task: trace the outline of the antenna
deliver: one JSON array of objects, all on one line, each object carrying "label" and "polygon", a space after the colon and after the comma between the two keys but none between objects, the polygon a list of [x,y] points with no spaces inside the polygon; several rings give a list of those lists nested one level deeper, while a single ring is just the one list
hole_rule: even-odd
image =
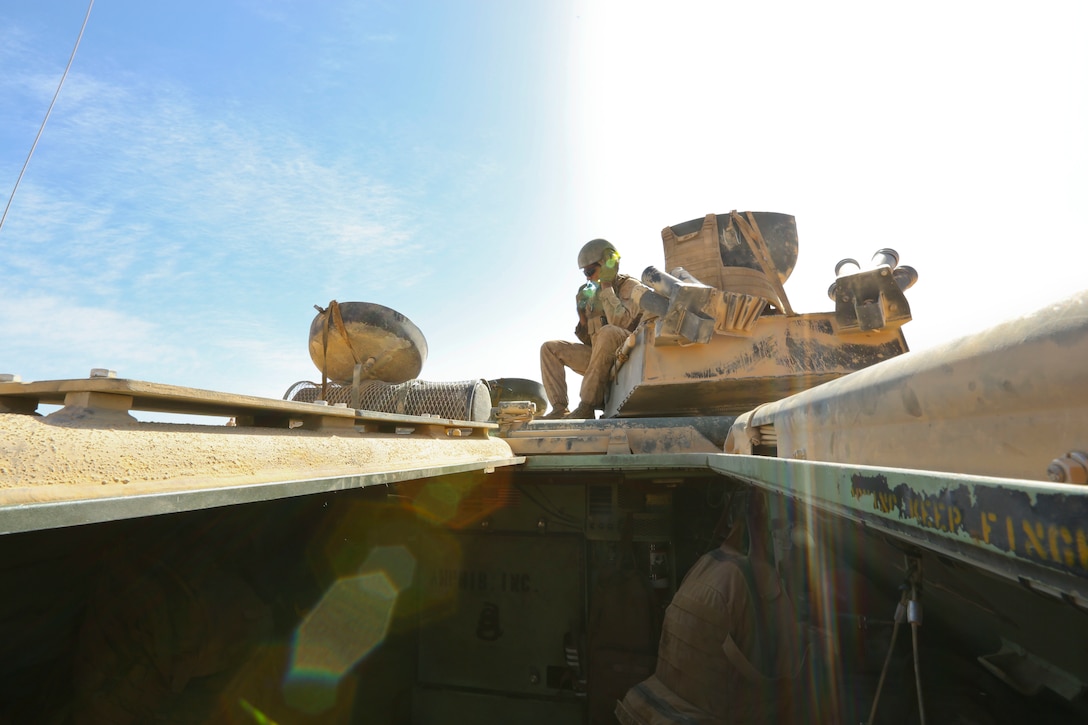
[{"label": "antenna", "polygon": [[14,198],[16,192],[51,113],[61,89],[71,67],[88,22],[94,0],[90,0],[80,31],[65,69],[49,106],[37,133],[27,157],[17,178],[2,215],[0,215],[0,231],[3,225]]}]

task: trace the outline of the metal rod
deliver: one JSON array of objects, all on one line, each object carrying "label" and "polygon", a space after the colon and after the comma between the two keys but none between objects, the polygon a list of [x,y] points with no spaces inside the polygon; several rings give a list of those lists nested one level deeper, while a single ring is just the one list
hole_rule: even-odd
[{"label": "metal rod", "polygon": [[897,639],[899,630],[904,617],[906,593],[904,589],[895,613],[892,636],[875,693],[868,720],[866,725],[873,725],[881,694]]}]

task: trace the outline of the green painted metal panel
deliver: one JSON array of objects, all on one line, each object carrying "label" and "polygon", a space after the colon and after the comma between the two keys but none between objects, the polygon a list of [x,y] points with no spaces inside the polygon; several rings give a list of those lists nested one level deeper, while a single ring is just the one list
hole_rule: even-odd
[{"label": "green painted metal panel", "polygon": [[437,613],[420,633],[419,681],[425,685],[452,688],[475,688],[486,682],[491,692],[540,697],[573,696],[573,690],[560,687],[549,674],[566,670],[563,634],[574,630],[583,617],[584,599],[583,539],[577,535],[487,533],[454,535],[455,546],[445,558],[420,572],[421,596],[428,610]]},{"label": "green painted metal panel", "polygon": [[828,514],[878,530],[911,544],[949,556],[1088,608],[1088,487],[1023,480],[730,454],[615,455],[611,456],[540,456],[529,459],[524,469],[540,471],[615,471],[651,480],[708,469],[793,498]]}]

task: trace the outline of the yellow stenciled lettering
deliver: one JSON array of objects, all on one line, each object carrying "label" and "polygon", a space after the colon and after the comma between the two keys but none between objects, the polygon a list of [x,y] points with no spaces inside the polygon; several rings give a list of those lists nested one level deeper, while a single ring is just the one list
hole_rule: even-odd
[{"label": "yellow stenciled lettering", "polygon": [[932,514],[929,512],[932,507],[932,503],[924,499],[921,504],[922,517],[921,522],[923,525],[927,525],[928,520],[932,518]]},{"label": "yellow stenciled lettering", "polygon": [[942,528],[942,512],[946,507],[943,502],[937,502],[933,504],[933,510],[934,526],[937,528]]},{"label": "yellow stenciled lettering", "polygon": [[981,532],[983,541],[988,544],[990,543],[990,534],[992,530],[991,522],[996,522],[996,514],[983,511],[981,514]]},{"label": "yellow stenciled lettering", "polygon": [[1038,557],[1045,560],[1048,558],[1043,542],[1045,538],[1045,532],[1042,523],[1037,523],[1033,527],[1030,521],[1024,520],[1022,523],[1022,528],[1025,534],[1025,553],[1030,554],[1033,549]]},{"label": "yellow stenciled lettering", "polygon": [[909,513],[911,518],[921,521],[922,517],[920,503],[920,499],[913,497],[909,501]]},{"label": "yellow stenciled lettering", "polygon": [[[1056,561],[1064,562],[1068,566],[1072,566],[1075,561],[1075,557],[1072,547],[1073,539],[1072,534],[1067,527],[1051,524],[1048,528],[1048,541],[1052,558]],[[1059,546],[1059,538],[1061,542],[1065,546]]]},{"label": "yellow stenciled lettering", "polygon": [[1077,529],[1076,534],[1078,560],[1081,568],[1084,569],[1088,569],[1088,536],[1083,529]]},{"label": "yellow stenciled lettering", "polygon": [[949,524],[949,531],[954,532],[961,526],[963,519],[962,511],[957,506],[950,506],[948,510]]},{"label": "yellow stenciled lettering", "polygon": [[1006,518],[1007,540],[1008,550],[1016,552],[1015,531],[1012,518],[1008,516]]}]

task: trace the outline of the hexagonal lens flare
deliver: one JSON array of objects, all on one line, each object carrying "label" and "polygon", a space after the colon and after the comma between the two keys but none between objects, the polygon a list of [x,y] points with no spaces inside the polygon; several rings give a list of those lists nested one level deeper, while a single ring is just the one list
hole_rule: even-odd
[{"label": "hexagonal lens flare", "polygon": [[[387,635],[406,570],[404,559],[398,556],[392,577],[383,570],[369,571],[337,580],[301,622],[295,634],[285,693],[293,705],[304,711],[319,712],[334,705],[336,685],[355,665],[378,647]],[[411,582],[414,560],[407,563],[407,582]]]}]

